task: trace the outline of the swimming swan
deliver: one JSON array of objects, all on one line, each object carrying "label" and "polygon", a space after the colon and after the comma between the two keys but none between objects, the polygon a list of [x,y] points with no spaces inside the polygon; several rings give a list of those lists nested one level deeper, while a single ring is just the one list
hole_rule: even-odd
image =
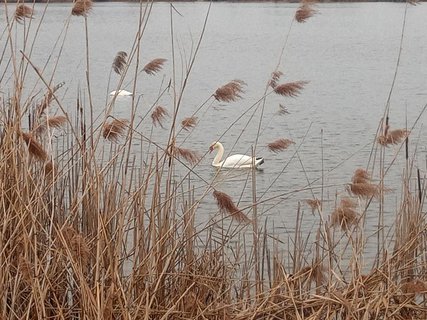
[{"label": "swimming swan", "polygon": [[217,149],[218,151],[211,165],[215,167],[228,168],[251,168],[254,164],[255,168],[264,163],[264,159],[261,157],[255,157],[255,158],[245,155],[237,154],[229,156],[225,160],[221,160],[224,153],[224,149],[223,145],[219,142],[213,142],[208,150],[211,152]]}]

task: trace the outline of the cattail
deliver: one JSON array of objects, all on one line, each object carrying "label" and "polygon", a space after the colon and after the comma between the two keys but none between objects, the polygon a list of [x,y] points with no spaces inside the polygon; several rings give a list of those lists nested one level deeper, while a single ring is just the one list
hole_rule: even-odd
[{"label": "cattail", "polygon": [[278,82],[283,74],[281,71],[274,71],[271,76],[271,78],[269,82],[269,87],[270,85],[273,89],[274,88],[276,87]]},{"label": "cattail", "polygon": [[114,119],[109,123],[105,123],[103,127],[103,137],[113,142],[117,142],[120,137],[124,136],[126,128],[128,127],[128,123],[129,121],[125,119]]},{"label": "cattail", "polygon": [[284,115],[289,114],[289,110],[288,112],[287,107],[281,104],[279,104],[279,109],[277,113],[280,115]]},{"label": "cattail", "polygon": [[168,114],[167,110],[163,107],[161,106],[157,106],[154,110],[151,115],[152,121],[154,125],[155,126],[160,125],[163,129],[163,125],[162,122]]},{"label": "cattail", "polygon": [[335,209],[331,215],[331,222],[333,226],[340,226],[344,230],[349,229],[350,226],[357,223],[357,219],[358,215],[355,210],[356,204],[350,199],[345,198],[341,200],[339,207]]},{"label": "cattail", "polygon": [[405,129],[397,129],[395,130],[389,131],[384,135],[378,136],[377,140],[380,145],[387,146],[394,144],[398,144],[408,137],[410,131],[409,131]]},{"label": "cattail", "polygon": [[236,101],[237,99],[241,98],[241,93],[243,93],[243,87],[246,83],[241,80],[232,80],[232,81],[217,89],[215,93],[213,95],[217,101],[228,102]]},{"label": "cattail", "polygon": [[196,126],[198,118],[194,116],[190,117],[189,117],[182,120],[181,124],[183,129],[187,131],[190,129],[194,128]]},{"label": "cattail", "polygon": [[113,69],[116,73],[120,75],[123,71],[127,63],[126,61],[127,57],[127,53],[123,51],[120,51],[117,53],[112,65]]},{"label": "cattail", "polygon": [[15,19],[18,23],[22,23],[23,22],[25,18],[32,19],[34,13],[33,8],[30,7],[24,4],[19,4],[16,9],[15,14]]},{"label": "cattail", "polygon": [[309,81],[295,81],[297,82],[292,82],[279,85],[274,88],[274,90],[277,94],[289,97],[295,97],[299,95],[301,91],[308,82]]},{"label": "cattail", "polygon": [[291,140],[282,138],[283,139],[279,139],[272,142],[267,145],[269,150],[275,153],[277,153],[286,149],[291,145],[296,143]]},{"label": "cattail", "polygon": [[193,165],[197,164],[200,159],[200,157],[197,153],[197,152],[187,149],[175,147],[174,150],[175,154],[177,157],[178,158],[182,158],[186,160],[188,162]]},{"label": "cattail", "polygon": [[217,202],[217,204],[221,212],[230,214],[232,218],[241,223],[249,223],[252,221],[235,205],[230,196],[225,193],[216,190],[212,193]]},{"label": "cattail", "polygon": [[92,0],[76,0],[74,3],[74,5],[72,11],[72,15],[77,16],[82,16],[86,17],[91,10],[93,5]]},{"label": "cattail", "polygon": [[45,161],[46,160],[48,156],[46,152],[40,143],[29,133],[27,133],[21,132],[21,136],[28,146],[29,153],[37,159],[41,161]]},{"label": "cattail", "polygon": [[160,71],[162,69],[163,65],[167,60],[167,59],[160,58],[156,58],[144,66],[143,71],[150,75],[153,75]]},{"label": "cattail", "polygon": [[316,199],[308,199],[304,201],[310,206],[313,211],[317,209],[320,209],[321,205],[321,201],[320,200],[315,198]]},{"label": "cattail", "polygon": [[303,23],[307,21],[310,17],[314,16],[317,12],[317,10],[313,9],[310,3],[303,3],[298,9],[295,14],[295,20],[300,23]]}]

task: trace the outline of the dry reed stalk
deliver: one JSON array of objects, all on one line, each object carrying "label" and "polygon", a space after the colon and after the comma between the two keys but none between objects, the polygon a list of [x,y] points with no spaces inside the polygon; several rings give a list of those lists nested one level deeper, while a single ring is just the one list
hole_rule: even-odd
[{"label": "dry reed stalk", "polygon": [[119,74],[120,76],[124,69],[127,64],[126,60],[127,58],[127,53],[123,51],[119,51],[114,59],[112,66],[114,71],[118,74]]},{"label": "dry reed stalk", "polygon": [[308,82],[309,81],[297,81],[295,82],[286,83],[279,85],[277,85],[274,89],[275,92],[280,95],[290,97],[295,97],[299,95],[301,91]]},{"label": "dry reed stalk", "polygon": [[271,78],[269,82],[269,87],[270,85],[273,89],[274,88],[276,87],[278,82],[283,74],[283,72],[279,71],[274,71],[271,76]]},{"label": "dry reed stalk", "polygon": [[175,147],[174,150],[175,155],[180,159],[181,158],[185,159],[188,162],[193,165],[197,164],[201,157],[197,154],[197,152],[187,149]]},{"label": "dry reed stalk", "polygon": [[163,65],[167,60],[168,59],[159,58],[157,58],[147,63],[142,70],[148,74],[151,75],[153,75],[160,71],[162,69]]},{"label": "dry reed stalk", "polygon": [[163,128],[163,126],[162,122],[168,114],[167,110],[163,107],[161,106],[157,106],[152,113],[151,116],[153,124],[157,127],[157,125],[158,125]]},{"label": "dry reed stalk", "polygon": [[194,116],[190,117],[189,117],[182,120],[181,125],[183,129],[187,131],[193,128],[197,125],[197,122],[198,118]]},{"label": "dry reed stalk", "polygon": [[386,134],[380,135],[377,139],[377,140],[380,145],[387,146],[400,143],[409,136],[410,133],[411,132],[405,129],[395,129],[397,130],[388,131],[387,129]]},{"label": "dry reed stalk", "polygon": [[125,135],[125,131],[128,126],[129,121],[126,119],[114,119],[109,123],[105,123],[103,127],[103,131],[102,133],[104,138],[113,142],[118,142],[119,138]]},{"label": "dry reed stalk", "polygon": [[33,134],[21,132],[20,134],[26,143],[28,147],[29,153],[37,159],[41,161],[45,161],[48,157],[47,153],[44,149],[42,145],[31,135]]},{"label": "dry reed stalk", "polygon": [[245,84],[245,82],[241,80],[236,79],[231,81],[223,86],[217,89],[215,93],[213,95],[217,101],[226,102],[230,102],[235,101],[240,98],[242,98],[240,94],[243,93],[243,87]]},{"label": "dry reed stalk", "polygon": [[92,0],[76,0],[72,9],[72,15],[77,16],[81,16],[85,17],[88,15],[92,8],[93,4]]},{"label": "dry reed stalk", "polygon": [[240,223],[251,223],[251,220],[235,205],[230,196],[225,193],[216,190],[212,193],[217,202],[217,204],[221,212],[224,213],[231,215],[231,217]]},{"label": "dry reed stalk", "polygon": [[292,141],[293,140],[282,138],[280,139],[278,139],[268,144],[267,146],[269,150],[275,153],[277,153],[281,151],[285,150],[291,145],[296,143]]},{"label": "dry reed stalk", "polygon": [[339,226],[344,230],[349,230],[350,226],[356,224],[358,216],[357,212],[355,211],[356,205],[352,200],[347,198],[342,198],[339,207],[334,210],[331,215],[331,223],[334,227]]},{"label": "dry reed stalk", "polygon": [[18,23],[22,23],[26,18],[31,19],[33,18],[33,14],[34,14],[33,8],[30,7],[24,4],[19,4],[16,9],[14,17],[15,19]]},{"label": "dry reed stalk", "polygon": [[306,22],[306,21],[317,13],[317,12],[318,11],[313,8],[311,3],[305,2],[307,3],[303,3],[298,9],[295,14],[295,19],[298,23],[302,23]]}]

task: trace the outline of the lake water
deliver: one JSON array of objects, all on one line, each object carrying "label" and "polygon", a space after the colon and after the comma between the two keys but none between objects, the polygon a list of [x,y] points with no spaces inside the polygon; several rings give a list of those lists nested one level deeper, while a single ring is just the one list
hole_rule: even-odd
[{"label": "lake water", "polygon": [[[185,91],[178,119],[190,116],[219,87],[233,79],[241,79],[247,83],[243,99],[227,104],[211,100],[198,112],[199,123],[191,133],[181,133],[177,140],[182,146],[205,154],[211,142],[220,138],[228,153],[249,153],[256,140],[261,111],[252,107],[263,95],[267,82],[279,61],[280,51],[287,40],[279,70],[284,73],[282,82],[305,80],[309,82],[298,98],[286,98],[275,95],[267,96],[256,153],[265,158],[264,170],[256,173],[258,199],[273,198],[260,205],[259,214],[278,230],[294,230],[298,201],[306,215],[303,231],[307,234],[317,229],[318,219],[304,203],[304,199],[320,198],[323,189],[325,217],[333,210],[336,198],[346,195],[345,184],[349,182],[355,169],[367,167],[375,135],[384,111],[396,67],[405,8],[405,3],[333,3],[316,5],[319,13],[303,24],[291,23],[298,4],[274,3],[220,3],[212,3],[205,33]],[[61,95],[68,112],[73,115],[78,90],[86,92],[84,18],[71,16],[69,25],[65,28],[72,4],[48,4],[30,59],[40,68],[51,58],[44,75],[52,75],[52,62],[60,56],[54,75],[54,83],[65,82]],[[88,18],[91,88],[96,116],[104,112],[108,92],[115,89],[120,78],[115,74],[110,75],[112,61],[118,51],[131,52],[138,26],[139,3],[96,3]],[[427,5],[408,6],[401,58],[390,106],[390,123],[393,128],[412,127],[427,101]],[[142,65],[155,58],[165,58],[169,60],[157,76],[139,75],[135,95],[143,94],[137,112],[138,117],[145,116],[172,75],[171,13],[169,3],[155,3],[142,39],[140,58]],[[177,85],[181,83],[183,71],[198,42],[209,3],[174,3],[173,18]],[[200,196],[206,185],[216,179],[216,188],[229,194],[244,207],[251,203],[252,193],[249,182],[246,186],[247,171],[221,172],[218,176],[210,164],[214,155],[206,155],[191,175]],[[387,195],[386,225],[391,225],[395,215],[395,205],[400,199],[401,177],[404,167],[404,155],[395,146],[387,149],[387,165],[396,155],[396,162],[386,178],[387,187],[394,190]],[[423,124],[427,116],[423,114],[412,132],[410,152],[423,176],[426,171],[426,133]],[[138,130],[163,146],[169,130],[154,128],[148,115]],[[210,194],[201,201],[197,219],[201,223],[218,211]],[[267,151],[266,144],[281,137],[293,139],[297,143],[284,152],[276,154]],[[116,117],[129,118],[131,99],[123,97],[116,100],[113,113]],[[367,215],[367,228],[374,231],[377,221],[378,204],[374,201]],[[157,102],[172,112],[173,98],[170,90]],[[37,3],[32,35],[46,6]],[[278,115],[279,104],[285,105],[290,114]],[[62,54],[54,41],[65,38]],[[7,93],[6,84],[13,80],[3,79],[1,90]],[[379,164],[375,164],[374,178],[378,178]],[[30,71],[27,91],[33,88]],[[6,37],[4,32],[0,40],[3,48]],[[2,75],[6,67],[3,61],[0,68]],[[123,89],[132,91],[132,86],[123,85]],[[130,71],[125,84],[133,79]],[[165,123],[166,128],[170,123],[170,117]],[[4,6],[0,11],[4,18]]]}]

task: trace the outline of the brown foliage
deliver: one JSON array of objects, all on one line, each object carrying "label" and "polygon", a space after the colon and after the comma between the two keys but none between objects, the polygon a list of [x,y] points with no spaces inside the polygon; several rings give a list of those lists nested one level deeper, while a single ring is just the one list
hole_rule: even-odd
[{"label": "brown foliage", "polygon": [[269,150],[273,152],[277,153],[286,149],[291,145],[296,143],[291,140],[282,138],[272,142],[267,145]]},{"label": "brown foliage", "polygon": [[221,212],[229,214],[232,218],[241,223],[249,223],[252,221],[235,205],[230,196],[225,193],[216,190],[212,193],[217,202],[217,204]]},{"label": "brown foliage", "polygon": [[22,23],[23,22],[25,18],[32,19],[34,13],[33,8],[28,6],[24,4],[19,4],[16,9],[14,17],[15,17],[15,19],[18,23]]},{"label": "brown foliage", "polygon": [[125,131],[128,126],[128,120],[124,119],[114,119],[109,123],[105,123],[103,127],[103,131],[102,133],[104,138],[109,140],[113,142],[117,142],[119,138],[125,134]]},{"label": "brown foliage", "polygon": [[150,75],[153,75],[160,71],[162,69],[163,65],[167,60],[167,59],[160,58],[156,58],[144,66],[143,71]]},{"label": "brown foliage", "polygon": [[76,0],[72,9],[72,15],[77,16],[82,16],[86,17],[89,13],[91,10],[93,5],[92,0]]},{"label": "brown foliage", "polygon": [[308,82],[309,81],[297,81],[295,82],[286,83],[279,85],[277,85],[274,89],[274,90],[277,94],[289,97],[295,97],[299,95],[301,91]]},{"label": "brown foliage", "polygon": [[123,71],[127,63],[126,61],[127,57],[127,53],[123,51],[119,51],[114,59],[112,66],[114,71],[118,74],[120,75]]},{"label": "brown foliage", "polygon": [[409,294],[426,293],[427,291],[427,284],[424,282],[418,279],[414,279],[414,280],[406,282],[401,285],[401,289],[403,293]]},{"label": "brown foliage", "polygon": [[28,146],[29,153],[37,159],[41,161],[45,161],[48,157],[47,153],[44,149],[42,145],[35,139],[32,134],[28,133],[21,132],[21,136]]},{"label": "brown foliage", "polygon": [[339,207],[338,207],[332,212],[331,217],[331,222],[333,226],[340,226],[344,230],[349,230],[350,226],[357,223],[357,219],[358,215],[356,211],[355,212],[356,205],[351,199],[345,198],[341,200]]},{"label": "brown foliage", "polygon": [[217,101],[226,102],[230,102],[235,101],[240,98],[241,98],[241,93],[243,93],[243,87],[246,83],[241,80],[233,80],[218,89],[217,89],[213,95]]},{"label": "brown foliage", "polygon": [[163,129],[163,125],[162,122],[168,114],[167,110],[163,107],[161,106],[157,106],[154,110],[151,115],[152,121],[154,125],[155,126],[160,125]]},{"label": "brown foliage", "polygon": [[197,122],[198,118],[194,116],[190,117],[189,117],[182,120],[181,124],[183,129],[188,131],[189,129],[194,128],[197,124]]}]

